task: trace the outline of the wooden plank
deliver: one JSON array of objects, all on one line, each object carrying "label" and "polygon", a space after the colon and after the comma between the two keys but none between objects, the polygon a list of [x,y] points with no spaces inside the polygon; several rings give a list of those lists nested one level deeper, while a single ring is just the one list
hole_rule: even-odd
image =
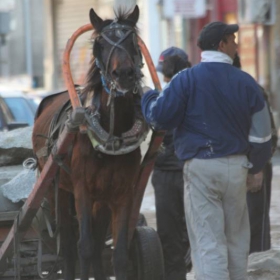
[{"label": "wooden plank", "polygon": [[[24,237],[22,241],[28,241],[36,239],[38,239],[38,233],[33,230],[35,229],[29,228],[27,232],[24,235]],[[4,242],[8,235],[10,231],[11,227],[12,226],[7,226],[5,227],[1,227],[0,230],[0,243]]]},{"label": "wooden plank", "polygon": [[19,211],[10,211],[8,212],[0,212],[0,222],[11,221],[13,221],[16,216],[17,216],[18,212]]}]

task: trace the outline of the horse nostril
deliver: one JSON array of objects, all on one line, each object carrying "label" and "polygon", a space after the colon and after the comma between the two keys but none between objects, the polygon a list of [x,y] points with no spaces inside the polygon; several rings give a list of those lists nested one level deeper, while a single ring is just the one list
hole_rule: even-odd
[{"label": "horse nostril", "polygon": [[130,79],[133,79],[135,75],[135,72],[133,68],[127,68],[123,69],[117,69],[113,70],[111,74],[114,79],[124,78],[126,77]]}]

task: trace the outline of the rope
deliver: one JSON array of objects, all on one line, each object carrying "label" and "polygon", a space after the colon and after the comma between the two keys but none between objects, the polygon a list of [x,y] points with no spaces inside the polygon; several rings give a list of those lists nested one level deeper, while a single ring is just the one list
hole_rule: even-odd
[{"label": "rope", "polygon": [[35,170],[37,168],[37,164],[38,164],[36,159],[32,158],[28,158],[22,163],[24,164],[22,164],[25,169]]}]

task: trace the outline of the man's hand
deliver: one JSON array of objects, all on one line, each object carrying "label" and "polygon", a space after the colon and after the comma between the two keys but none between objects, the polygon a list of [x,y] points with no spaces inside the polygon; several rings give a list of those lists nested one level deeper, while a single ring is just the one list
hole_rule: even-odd
[{"label": "man's hand", "polygon": [[263,181],[263,173],[262,171],[256,174],[248,174],[247,177],[247,191],[253,192],[257,192],[261,190]]}]

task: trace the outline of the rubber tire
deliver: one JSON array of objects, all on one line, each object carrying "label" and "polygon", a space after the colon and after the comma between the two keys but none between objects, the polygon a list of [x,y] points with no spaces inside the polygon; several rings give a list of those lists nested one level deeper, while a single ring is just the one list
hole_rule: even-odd
[{"label": "rubber tire", "polygon": [[164,280],[164,265],[162,249],[160,241],[157,232],[151,227],[144,226],[142,227],[136,227],[134,235],[131,243],[130,254],[130,258],[131,264],[128,275],[128,280]]}]

